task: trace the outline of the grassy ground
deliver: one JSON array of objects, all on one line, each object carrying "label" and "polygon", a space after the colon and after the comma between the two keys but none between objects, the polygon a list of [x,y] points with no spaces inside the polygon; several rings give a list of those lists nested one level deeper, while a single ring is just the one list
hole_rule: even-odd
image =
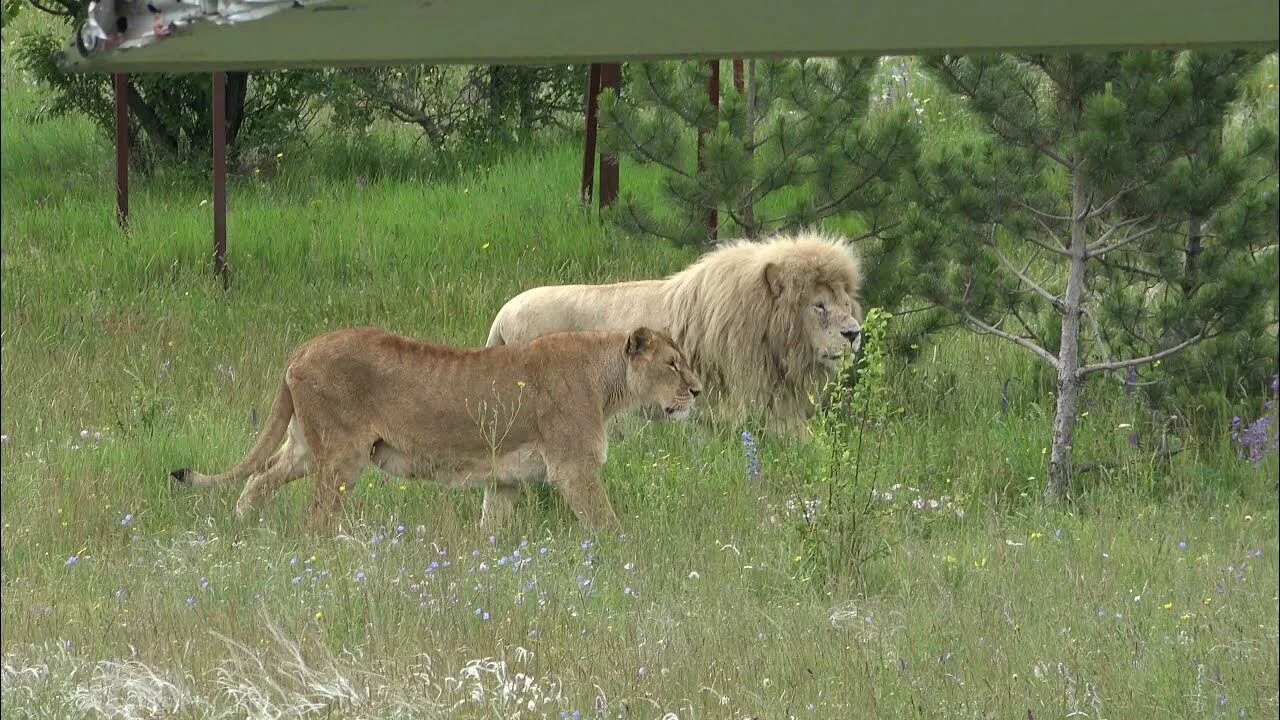
[{"label": "grassy ground", "polygon": [[[1104,387],[1092,392],[1078,445],[1082,457],[1116,460],[1114,472],[1087,476],[1084,501],[1072,508],[1045,508],[1039,501],[1050,415],[1040,375],[1022,354],[968,335],[947,336],[910,368],[895,368],[890,394],[901,411],[861,460],[890,512],[869,521],[890,548],[867,568],[865,584],[818,584],[799,570],[794,487],[812,468],[792,446],[765,443],[760,476],[748,477],[739,438],[693,425],[619,424],[604,477],[628,532],[623,537],[588,537],[556,498],[524,502],[510,529],[492,538],[473,531],[481,495],[367,476],[352,498],[347,533],[337,538],[309,535],[302,524],[309,483],[294,483],[256,523],[236,524],[228,512],[238,490],[195,492],[170,486],[165,471],[181,465],[219,469],[244,453],[291,348],[314,333],[350,324],[373,324],[440,341],[479,345],[503,300],[529,285],[661,275],[688,263],[691,253],[610,234],[576,205],[576,148],[529,149],[492,168],[465,168],[454,180],[429,182],[378,179],[367,156],[326,146],[284,160],[276,179],[232,186],[229,236],[233,286],[224,292],[209,273],[210,215],[204,186],[163,176],[134,182],[132,231],[114,226],[110,147],[83,122],[30,122],[39,98],[6,71],[3,104],[2,481],[3,717],[624,717],[628,718],[859,717],[1277,717],[1277,527],[1274,455],[1257,469],[1238,459],[1227,438],[1205,431],[1165,466],[1125,442],[1138,411]],[[623,184],[649,182],[639,169],[623,166]]]}]

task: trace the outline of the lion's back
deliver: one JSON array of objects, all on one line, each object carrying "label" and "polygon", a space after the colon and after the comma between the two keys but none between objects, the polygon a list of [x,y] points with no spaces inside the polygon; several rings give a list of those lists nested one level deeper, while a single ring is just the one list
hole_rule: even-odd
[{"label": "lion's back", "polygon": [[557,332],[588,331],[627,332],[643,325],[658,327],[665,325],[661,302],[663,296],[662,281],[637,281],[600,285],[558,285],[537,287],[524,291],[510,300],[500,309],[491,327],[487,345],[515,344],[528,342],[539,336]]}]

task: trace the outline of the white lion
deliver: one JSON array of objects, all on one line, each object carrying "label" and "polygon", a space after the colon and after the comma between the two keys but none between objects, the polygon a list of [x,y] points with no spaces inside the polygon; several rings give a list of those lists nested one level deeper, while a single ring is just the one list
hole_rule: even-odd
[{"label": "white lion", "polygon": [[488,346],[522,343],[552,331],[629,329],[641,325],[668,329],[687,354],[707,389],[707,411],[732,423],[756,415],[778,430],[797,430],[812,411],[814,401],[846,353],[856,352],[861,344],[860,265],[847,242],[811,232],[759,241],[734,241],[706,254],[689,267],[665,279],[635,281],[604,285],[545,286],[527,290],[508,301],[499,311],[489,331]]}]

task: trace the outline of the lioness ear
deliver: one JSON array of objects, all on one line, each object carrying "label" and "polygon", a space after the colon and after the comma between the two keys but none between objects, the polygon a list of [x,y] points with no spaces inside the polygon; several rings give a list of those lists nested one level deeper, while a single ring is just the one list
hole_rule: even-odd
[{"label": "lioness ear", "polygon": [[777,264],[773,263],[769,263],[764,266],[763,278],[773,298],[777,298],[781,296],[784,288],[781,276],[781,271]]},{"label": "lioness ear", "polygon": [[628,356],[634,356],[646,350],[652,341],[652,332],[646,327],[641,327],[634,330],[628,338],[626,345],[625,351]]}]

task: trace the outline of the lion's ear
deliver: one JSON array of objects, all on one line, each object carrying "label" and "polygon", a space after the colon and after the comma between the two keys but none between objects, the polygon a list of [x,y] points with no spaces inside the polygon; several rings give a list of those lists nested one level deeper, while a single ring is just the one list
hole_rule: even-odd
[{"label": "lion's ear", "polygon": [[628,338],[626,345],[625,351],[628,356],[632,356],[637,355],[646,350],[652,342],[652,331],[645,327],[641,327],[634,330]]},{"label": "lion's ear", "polygon": [[764,281],[772,297],[776,299],[782,295],[784,288],[781,275],[781,270],[777,264],[772,262],[765,265],[763,275]]}]

